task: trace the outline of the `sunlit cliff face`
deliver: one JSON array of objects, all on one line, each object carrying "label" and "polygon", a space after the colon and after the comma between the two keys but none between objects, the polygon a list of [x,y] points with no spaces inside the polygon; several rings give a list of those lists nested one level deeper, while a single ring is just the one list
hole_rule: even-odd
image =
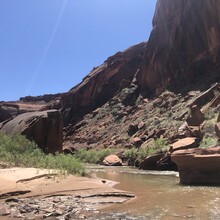
[{"label": "sunlit cliff face", "polygon": [[175,90],[180,86],[187,85],[191,82],[198,81],[197,78],[209,80],[213,75],[215,79],[209,81],[215,81],[217,76],[216,72],[219,68],[220,34],[220,1],[216,0],[202,0],[198,1],[194,0],[158,0],[153,22],[153,29],[148,42],[138,78],[138,82],[143,87],[142,91],[146,93],[154,93],[159,94],[165,89],[170,86]]}]

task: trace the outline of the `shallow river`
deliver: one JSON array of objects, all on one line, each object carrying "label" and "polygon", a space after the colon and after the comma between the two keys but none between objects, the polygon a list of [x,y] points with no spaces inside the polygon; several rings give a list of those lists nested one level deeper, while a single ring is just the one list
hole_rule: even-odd
[{"label": "shallow river", "polygon": [[99,218],[102,219],[158,219],[168,220],[177,219],[207,219],[216,220],[220,219],[220,187],[195,187],[183,186],[179,184],[178,173],[172,172],[159,172],[143,171],[127,167],[109,167],[91,166],[87,168],[92,172],[96,173],[97,177],[115,181],[120,183],[115,186],[115,188],[135,193],[137,198],[127,203],[118,205],[114,205],[106,209],[101,212]]}]

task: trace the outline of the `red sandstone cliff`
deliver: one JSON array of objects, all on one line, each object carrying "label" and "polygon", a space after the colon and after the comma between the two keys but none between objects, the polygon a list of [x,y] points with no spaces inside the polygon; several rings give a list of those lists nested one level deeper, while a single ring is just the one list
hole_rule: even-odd
[{"label": "red sandstone cliff", "polygon": [[74,87],[66,94],[61,97],[62,109],[64,116],[65,123],[74,123],[79,117],[84,115],[89,112],[102,105],[108,101],[122,89],[130,85],[136,73],[141,61],[143,54],[145,43],[140,43],[140,44],[133,46],[122,52],[119,52],[112,56],[107,59],[103,64],[98,67],[93,69],[83,80],[81,83]]},{"label": "red sandstone cliff", "polygon": [[74,122],[79,115],[83,115],[103,104],[111,98],[123,87],[129,86],[135,76],[137,78],[136,85],[143,96],[156,96],[167,89],[176,92],[184,92],[193,89],[206,89],[214,82],[220,81],[220,15],[220,2],[217,0],[158,0],[155,15],[153,21],[153,29],[148,42],[146,45],[142,44],[130,48],[111,57],[103,64],[94,70],[84,79],[82,83],[72,89],[65,95],[61,98],[62,108],[66,122]]},{"label": "red sandstone cliff", "polygon": [[145,50],[145,55],[141,66],[141,70],[138,75],[138,83],[142,88],[142,92],[144,95],[155,94],[159,94],[168,87],[174,91],[178,91],[190,89],[192,85],[201,88],[204,83],[211,83],[219,80],[220,76],[219,72],[220,56],[220,0],[158,0],[155,15],[153,21],[153,29],[149,39],[148,44]]}]

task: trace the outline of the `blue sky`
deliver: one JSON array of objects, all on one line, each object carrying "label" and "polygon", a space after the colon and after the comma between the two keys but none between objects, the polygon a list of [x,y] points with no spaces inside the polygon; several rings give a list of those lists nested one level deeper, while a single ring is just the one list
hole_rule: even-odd
[{"label": "blue sky", "polygon": [[31,95],[38,95],[54,93],[65,92],[78,83],[89,73],[92,68],[101,64],[110,56],[118,51],[122,51],[133,45],[147,40],[152,28],[152,18],[155,10],[156,0],[0,0],[0,73],[1,77],[0,96],[0,101],[17,100],[22,96]]}]

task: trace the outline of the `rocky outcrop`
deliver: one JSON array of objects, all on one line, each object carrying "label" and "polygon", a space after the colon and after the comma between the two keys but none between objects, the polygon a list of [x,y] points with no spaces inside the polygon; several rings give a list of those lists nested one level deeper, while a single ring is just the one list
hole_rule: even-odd
[{"label": "rocky outcrop", "polygon": [[189,126],[199,126],[203,123],[205,119],[204,115],[201,111],[197,105],[193,105],[190,109],[190,114],[186,120],[186,121],[188,125]]},{"label": "rocky outcrop", "polygon": [[[81,117],[87,113],[102,105],[111,99],[118,92],[124,88],[128,87],[131,83],[140,64],[143,54],[145,43],[141,43],[122,52],[118,52],[113,56],[108,58],[103,64],[98,67],[93,69],[83,80],[81,83],[71,89],[68,93],[63,95],[61,99],[62,109],[64,116],[65,124],[74,123]],[[135,92],[135,89],[130,89],[134,92]]]},{"label": "rocky outcrop", "polygon": [[19,134],[25,135],[28,139],[33,140],[37,143],[40,148],[46,153],[53,153],[62,151],[63,134],[63,122],[62,117],[59,111],[55,110],[51,110],[47,111],[37,112],[32,112],[26,113],[19,115],[5,124],[0,131],[10,135]]},{"label": "rocky outcrop", "polygon": [[[17,115],[22,114],[28,112],[34,112],[44,110],[42,109],[48,110],[48,108],[46,106],[46,102],[42,101],[37,101],[37,99],[36,97],[36,101],[30,101],[25,100],[21,101],[5,102],[0,102],[0,122],[11,119],[17,116]],[[55,100],[51,101],[54,103],[57,101]],[[58,109],[60,108],[55,108]],[[33,99],[34,100],[34,96]]]},{"label": "rocky outcrop", "polygon": [[5,102],[1,102],[3,103],[0,103],[0,122],[2,122],[11,118],[17,115],[19,111],[19,106],[15,104],[10,104]]},{"label": "rocky outcrop", "polygon": [[143,161],[141,161],[140,165],[139,163],[139,168],[145,170],[163,170],[161,166],[160,168],[157,163],[164,155],[165,154],[156,154],[154,155],[146,157]]},{"label": "rocky outcrop", "polygon": [[102,163],[102,165],[109,166],[122,166],[122,160],[116,155],[110,155],[106,157],[105,157]]},{"label": "rocky outcrop", "polygon": [[184,138],[177,141],[171,144],[171,146],[169,150],[171,153],[175,151],[180,150],[192,148],[198,147],[199,145],[198,140],[196,138],[190,137],[186,137],[188,138]]},{"label": "rocky outcrop", "polygon": [[209,147],[211,148],[202,149],[200,148],[184,150],[175,151],[171,156],[172,161],[177,164],[180,177],[180,182],[183,184],[206,184],[210,185],[211,184],[220,185],[220,162],[219,164],[220,158],[220,147]]},{"label": "rocky outcrop", "polygon": [[48,103],[56,99],[59,99],[63,94],[64,93],[60,93],[56,94],[47,94],[39,96],[28,96],[22,97],[21,96],[20,101],[25,102],[41,102]]},{"label": "rocky outcrop", "polygon": [[212,83],[220,80],[219,70],[220,58],[220,2],[217,0],[201,0],[197,1],[189,0],[158,0],[153,21],[153,29],[150,36],[139,72],[137,76],[138,83],[141,87],[142,95],[159,94],[167,88],[180,92],[188,91],[193,88],[204,88]]}]

